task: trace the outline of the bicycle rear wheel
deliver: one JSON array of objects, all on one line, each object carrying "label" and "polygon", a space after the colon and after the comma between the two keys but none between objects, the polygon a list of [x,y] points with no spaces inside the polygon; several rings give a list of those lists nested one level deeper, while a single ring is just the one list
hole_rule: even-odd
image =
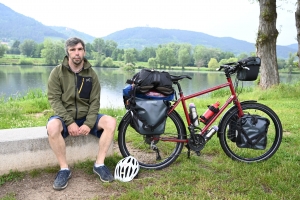
[{"label": "bicycle rear wheel", "polygon": [[124,116],[120,124],[118,131],[118,143],[120,151],[123,157],[126,157],[130,155],[136,158],[139,162],[141,168],[148,169],[162,169],[167,167],[175,161],[181,152],[184,144],[183,142],[173,142],[162,141],[161,138],[164,137],[182,139],[186,139],[186,132],[185,127],[180,117],[175,110],[167,117],[165,131],[162,135],[142,135],[135,131],[135,129],[130,125],[131,121],[131,113],[129,112]]},{"label": "bicycle rear wheel", "polygon": [[268,107],[262,104],[252,102],[250,103],[242,104],[242,108],[244,113],[248,113],[252,115],[258,115],[269,119],[270,123],[267,134],[267,145],[265,149],[261,150],[246,148],[240,148],[236,145],[235,141],[236,133],[236,123],[238,118],[237,114],[239,109],[235,108],[228,111],[221,123],[219,129],[219,140],[222,148],[226,154],[228,156],[234,160],[250,163],[255,162],[266,160],[275,154],[279,147],[281,143],[282,137],[283,132],[281,123],[278,117],[274,111]]}]

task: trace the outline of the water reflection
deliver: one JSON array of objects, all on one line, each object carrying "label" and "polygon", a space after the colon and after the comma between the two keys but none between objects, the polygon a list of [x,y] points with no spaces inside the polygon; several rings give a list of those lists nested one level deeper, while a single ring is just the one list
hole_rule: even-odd
[{"label": "water reflection", "polygon": [[[39,88],[46,92],[48,78],[53,66],[4,66],[0,66],[0,94],[4,95],[7,97],[19,95],[23,95],[30,89],[34,89]],[[125,72],[118,69],[94,68],[94,69],[98,75],[101,86],[101,107],[123,107],[122,89],[126,86],[126,80],[132,77],[135,72]],[[186,95],[201,90],[220,84],[224,83],[225,78],[222,72],[206,72],[184,71],[168,71],[174,75],[180,75],[184,74],[192,77],[192,80],[186,79],[180,82]],[[280,78],[281,82],[289,82],[287,83],[295,82],[300,80],[300,76],[296,75],[280,74]],[[244,82],[244,86],[253,85],[253,82]]]}]

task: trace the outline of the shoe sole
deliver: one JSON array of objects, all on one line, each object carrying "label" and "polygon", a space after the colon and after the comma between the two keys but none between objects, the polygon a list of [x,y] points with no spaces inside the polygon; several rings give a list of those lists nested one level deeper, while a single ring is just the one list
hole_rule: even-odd
[{"label": "shoe sole", "polygon": [[102,179],[100,174],[96,171],[95,170],[94,168],[93,171],[93,172],[98,175],[101,181],[107,183],[112,182],[114,180],[108,181],[109,180],[104,180]]},{"label": "shoe sole", "polygon": [[68,177],[66,185],[62,187],[55,187],[53,183],[53,189],[56,190],[61,190],[65,189],[68,185],[68,181],[71,177],[72,173],[70,173],[69,177]]}]

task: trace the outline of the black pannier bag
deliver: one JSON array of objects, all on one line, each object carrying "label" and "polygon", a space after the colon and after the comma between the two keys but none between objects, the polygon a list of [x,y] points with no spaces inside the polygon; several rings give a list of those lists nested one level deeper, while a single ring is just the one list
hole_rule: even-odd
[{"label": "black pannier bag", "polygon": [[250,57],[243,60],[237,62],[244,64],[243,65],[244,67],[248,67],[250,69],[241,69],[237,71],[237,76],[238,80],[245,81],[252,81],[256,80],[258,76],[259,70],[261,63],[261,61],[259,57]]},{"label": "black pannier bag", "polygon": [[164,133],[167,116],[168,109],[169,107],[169,101],[150,99],[152,100],[138,98],[136,97],[133,103],[132,100],[130,106],[130,111],[132,115],[132,121],[131,126],[139,133],[143,135],[158,135]]},{"label": "black pannier bag", "polygon": [[236,140],[236,145],[241,148],[249,148],[254,149],[263,150],[266,148],[267,142],[267,134],[270,121],[266,118],[256,115],[245,114],[244,116],[238,119],[237,124],[237,128],[238,132]]},{"label": "black pannier bag", "polygon": [[227,138],[231,140],[232,142],[236,142],[237,132],[237,124],[238,116],[236,115],[234,115],[230,120],[227,133]]},{"label": "black pannier bag", "polygon": [[172,86],[171,75],[167,72],[161,71],[163,72],[152,70],[146,69],[142,69],[142,70],[134,75],[132,79],[128,79],[126,83],[130,84],[134,84],[136,94],[137,93],[142,93],[144,94],[150,91],[155,91],[165,95],[169,95],[174,93],[174,90]]}]

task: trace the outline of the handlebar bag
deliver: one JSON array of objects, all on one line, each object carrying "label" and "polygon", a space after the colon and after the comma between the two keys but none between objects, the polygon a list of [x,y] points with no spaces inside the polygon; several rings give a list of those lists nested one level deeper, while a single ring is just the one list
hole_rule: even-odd
[{"label": "handlebar bag", "polygon": [[249,68],[249,70],[247,69],[242,69],[238,70],[237,75],[238,80],[245,81],[252,81],[256,80],[258,76],[261,63],[261,61],[259,57],[252,57],[245,59],[241,61],[240,61],[243,65],[244,66]]},{"label": "handlebar bag", "polygon": [[270,121],[266,118],[256,115],[245,114],[244,116],[238,119],[237,124],[237,130],[238,132],[236,140],[236,145],[241,148],[248,148],[262,150],[266,148],[267,142],[267,134]]},{"label": "handlebar bag", "polygon": [[160,100],[151,100],[147,99],[135,98],[134,103],[131,103],[130,107],[130,111],[132,116],[132,121],[131,126],[139,133],[143,135],[158,135],[164,133],[167,115],[167,112],[169,107],[169,103],[168,101]]}]

